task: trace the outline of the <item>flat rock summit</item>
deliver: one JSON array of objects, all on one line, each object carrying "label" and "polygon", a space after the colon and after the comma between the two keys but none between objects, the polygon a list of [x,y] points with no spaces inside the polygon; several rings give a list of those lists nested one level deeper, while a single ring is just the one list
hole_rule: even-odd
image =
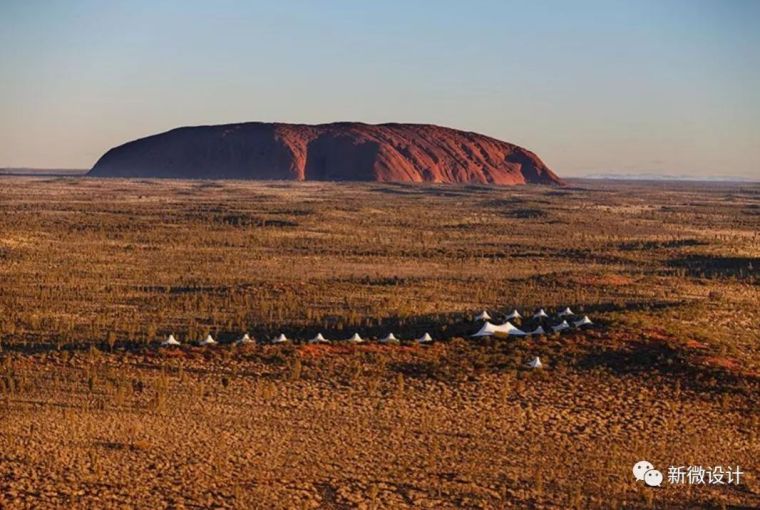
[{"label": "flat rock summit", "polygon": [[133,141],[114,148],[101,157],[87,175],[99,177],[133,177],[201,179],[285,179],[289,180],[472,183],[505,185],[528,184],[562,184],[561,180],[533,153],[521,147],[479,134],[426,124],[369,124],[346,122],[317,125],[249,122],[245,123],[210,126],[184,127]]}]

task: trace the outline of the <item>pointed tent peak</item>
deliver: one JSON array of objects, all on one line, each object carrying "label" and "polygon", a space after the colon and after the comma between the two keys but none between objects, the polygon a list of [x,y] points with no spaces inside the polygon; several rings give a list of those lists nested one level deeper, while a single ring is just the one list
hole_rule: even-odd
[{"label": "pointed tent peak", "polygon": [[272,340],[272,343],[284,343],[289,341],[289,340],[283,333],[280,334]]},{"label": "pointed tent peak", "polygon": [[309,340],[309,343],[329,343],[329,339],[328,341],[320,332],[316,336]]},{"label": "pointed tent peak", "polygon": [[349,342],[354,343],[360,343],[364,342],[364,340],[358,333],[354,333],[354,335],[350,338],[348,340]]},{"label": "pointed tent peak", "polygon": [[476,322],[477,321],[488,321],[492,318],[491,317],[486,310],[483,310],[480,314],[475,317]]},{"label": "pointed tent peak", "polygon": [[559,316],[570,316],[575,315],[569,307],[567,307],[558,313]]},{"label": "pointed tent peak", "polygon": [[392,332],[385,337],[381,339],[380,338],[380,342],[385,343],[399,343],[399,341]]},{"label": "pointed tent peak", "polygon": [[421,343],[428,343],[433,341],[433,339],[430,334],[426,332],[423,336],[417,339],[418,342]]},{"label": "pointed tent peak", "polygon": [[519,318],[522,318],[521,314],[515,309],[510,313],[506,317],[507,320],[511,320]]},{"label": "pointed tent peak", "polygon": [[531,335],[544,335],[545,333],[545,331],[543,327],[539,325],[536,329],[526,334]]},{"label": "pointed tent peak", "polygon": [[176,340],[176,339],[173,334],[170,334],[166,340],[161,343],[162,346],[176,346],[180,345],[180,342]]},{"label": "pointed tent peak", "polygon": [[555,332],[560,332],[570,328],[570,326],[566,320],[563,320],[560,324],[553,326],[552,329]]},{"label": "pointed tent peak", "polygon": [[244,344],[253,343],[253,341],[250,337],[248,333],[245,333],[242,337],[235,342],[237,344]]},{"label": "pointed tent peak", "polygon": [[542,364],[539,357],[537,356],[530,361],[529,360],[528,366],[535,369],[538,368],[542,368]]},{"label": "pointed tent peak", "polygon": [[548,315],[542,307],[538,312],[535,313],[533,317],[536,318],[547,318],[548,316]]},{"label": "pointed tent peak", "polygon": [[199,342],[199,345],[203,346],[208,345],[212,345],[217,343],[211,335],[209,333],[206,338]]},{"label": "pointed tent peak", "polygon": [[582,319],[574,323],[575,327],[581,327],[587,325],[592,325],[593,323],[589,318],[587,315],[584,315]]}]

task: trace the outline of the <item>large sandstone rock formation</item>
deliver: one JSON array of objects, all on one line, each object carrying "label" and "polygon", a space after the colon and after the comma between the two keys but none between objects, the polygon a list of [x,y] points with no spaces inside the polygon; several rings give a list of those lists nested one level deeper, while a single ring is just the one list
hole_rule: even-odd
[{"label": "large sandstone rock formation", "polygon": [[450,183],[488,183],[506,185],[531,183],[544,184],[561,184],[560,179],[533,153],[523,148],[482,135],[432,125],[340,123],[309,125],[252,122],[217,126],[184,127],[133,141],[110,150],[97,162],[88,175],[104,177],[137,177],[231,179],[261,179],[435,182]]}]

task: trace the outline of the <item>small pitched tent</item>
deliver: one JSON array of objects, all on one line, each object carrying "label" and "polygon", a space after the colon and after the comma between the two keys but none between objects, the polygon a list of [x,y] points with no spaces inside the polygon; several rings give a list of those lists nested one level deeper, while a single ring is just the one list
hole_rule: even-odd
[{"label": "small pitched tent", "polygon": [[379,340],[382,343],[391,343],[398,344],[399,340],[395,337],[393,333],[391,332],[385,337]]},{"label": "small pitched tent", "polygon": [[328,341],[320,332],[313,338],[309,340],[309,343],[312,344],[325,343],[329,343],[329,339]]},{"label": "small pitched tent", "polygon": [[513,325],[509,321],[501,325],[495,325],[489,322],[486,322],[477,333],[473,334],[472,337],[499,336],[525,336],[526,333]]},{"label": "small pitched tent", "polygon": [[281,334],[274,338],[271,342],[271,343],[276,344],[289,342],[289,340],[285,335],[281,333]]},{"label": "small pitched tent", "polygon": [[528,366],[533,369],[542,368],[542,364],[539,357],[535,356],[528,364]]},{"label": "small pitched tent", "polygon": [[527,332],[528,335],[544,335],[545,333],[545,331],[542,326],[539,325],[536,329],[530,332]]},{"label": "small pitched tent", "polygon": [[588,316],[582,316],[584,317],[580,320],[575,322],[574,326],[579,328],[585,326],[590,325],[594,324],[593,323],[589,318]]},{"label": "small pitched tent", "polygon": [[180,342],[176,340],[172,333],[170,334],[166,340],[162,342],[161,341],[161,346],[179,346]]},{"label": "small pitched tent", "polygon": [[533,318],[548,318],[548,313],[547,315],[545,311],[543,308],[534,314]]},{"label": "small pitched tent", "polygon": [[477,316],[475,318],[476,321],[489,321],[491,318],[487,311],[484,310]]},{"label": "small pitched tent", "polygon": [[522,317],[519,312],[515,309],[510,313],[510,314],[506,316],[506,320],[513,320]]},{"label": "small pitched tent", "polygon": [[199,345],[203,346],[212,345],[213,345],[217,343],[209,333],[205,339],[199,342]]},{"label": "small pitched tent", "polygon": [[562,317],[575,315],[569,307],[566,307],[566,308],[558,313],[558,316]]},{"label": "small pitched tent", "polygon": [[235,341],[235,345],[249,344],[253,343],[253,341],[248,334],[249,333],[245,333],[241,338]]},{"label": "small pitched tent", "polygon": [[555,332],[560,332],[566,330],[570,328],[570,326],[566,320],[563,320],[560,324],[553,326],[552,329]]},{"label": "small pitched tent", "polygon": [[350,339],[349,337],[348,342],[353,343],[362,343],[365,341],[364,340],[358,333],[354,333],[354,334]]},{"label": "small pitched tent", "polygon": [[429,343],[433,341],[433,338],[426,332],[423,336],[416,340],[420,343]]}]

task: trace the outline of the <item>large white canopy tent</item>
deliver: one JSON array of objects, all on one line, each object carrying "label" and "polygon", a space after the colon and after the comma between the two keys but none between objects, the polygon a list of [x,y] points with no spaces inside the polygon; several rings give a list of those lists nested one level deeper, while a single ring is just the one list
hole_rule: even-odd
[{"label": "large white canopy tent", "polygon": [[477,321],[487,321],[491,319],[491,317],[486,310],[483,310],[480,314],[475,317],[476,322]]},{"label": "large white canopy tent", "polygon": [[498,336],[498,335],[507,336],[525,336],[526,333],[513,325],[509,322],[499,325],[495,325],[489,322],[486,322],[477,333],[473,334],[472,337]]}]

